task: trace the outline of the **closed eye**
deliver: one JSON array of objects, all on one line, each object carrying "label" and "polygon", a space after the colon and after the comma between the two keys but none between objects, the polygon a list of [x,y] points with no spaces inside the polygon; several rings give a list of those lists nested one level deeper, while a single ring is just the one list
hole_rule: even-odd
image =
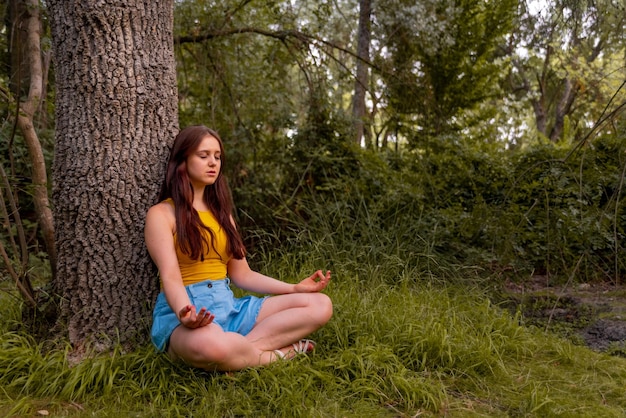
[{"label": "closed eye", "polygon": [[[207,157],[211,156],[211,153],[206,151],[201,151],[203,152],[198,152],[197,155],[199,158],[204,159],[209,158]],[[215,160],[221,160],[221,154],[216,153],[212,155]]]}]

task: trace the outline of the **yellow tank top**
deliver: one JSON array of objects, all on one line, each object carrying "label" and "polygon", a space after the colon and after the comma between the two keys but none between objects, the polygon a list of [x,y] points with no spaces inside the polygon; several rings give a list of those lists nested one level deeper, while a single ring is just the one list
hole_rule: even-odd
[{"label": "yellow tank top", "polygon": [[[224,279],[227,275],[227,264],[231,257],[227,249],[227,237],[225,231],[223,230],[214,216],[210,211],[204,212],[198,211],[201,220],[205,226],[209,227],[215,236],[214,243],[215,249],[212,245],[207,253],[204,254],[204,261],[194,260],[181,251],[177,243],[176,234],[174,235],[175,247],[183,282],[185,286],[209,279],[214,280]],[[211,243],[210,235],[206,232],[207,242]]]}]

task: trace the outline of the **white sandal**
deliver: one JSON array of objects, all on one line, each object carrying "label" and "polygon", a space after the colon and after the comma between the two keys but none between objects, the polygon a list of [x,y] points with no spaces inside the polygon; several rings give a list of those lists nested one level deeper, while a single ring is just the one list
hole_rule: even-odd
[{"label": "white sandal", "polygon": [[294,356],[300,354],[307,354],[312,351],[315,347],[315,341],[307,339],[302,339],[297,342],[292,344],[292,349],[287,354],[279,350],[273,350],[278,359],[284,360],[294,358],[292,357],[287,357],[290,352],[294,352]]},{"label": "white sandal", "polygon": [[293,351],[297,354],[307,354],[312,351],[315,347],[315,343],[313,340],[307,339],[302,339],[297,342],[293,344],[292,343]]},{"label": "white sandal", "polygon": [[286,356],[286,354],[279,350],[273,350],[273,351],[277,357],[277,359],[282,359],[284,360]]}]

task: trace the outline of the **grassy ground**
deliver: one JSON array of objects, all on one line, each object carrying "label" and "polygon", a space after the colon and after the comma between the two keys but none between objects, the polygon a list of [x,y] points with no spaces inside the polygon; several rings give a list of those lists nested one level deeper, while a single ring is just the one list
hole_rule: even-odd
[{"label": "grassy ground", "polygon": [[4,292],[0,296],[0,416],[37,416],[47,412],[50,416],[99,417],[257,416],[264,417],[411,417],[415,416],[488,417],[531,416],[626,417],[626,359],[598,354],[532,327],[523,326],[524,321],[490,302],[472,267],[446,264],[447,258],[436,255],[429,244],[404,224],[383,232],[366,216],[356,222],[344,222],[340,210],[336,211],[340,226],[329,224],[319,232],[304,232],[281,247],[298,250],[267,250],[258,247],[250,257],[251,264],[264,273],[287,280],[308,276],[312,270],[330,268],[334,278],[327,291],[335,303],[333,320],[313,336],[318,344],[315,354],[231,374],[211,374],[173,363],[147,345],[134,352],[94,358],[69,368],[63,351],[46,352],[23,333],[11,331],[20,307]]},{"label": "grassy ground", "polygon": [[[447,285],[410,274],[399,274],[392,279],[384,274],[366,275],[347,265],[336,266],[333,282],[328,291],[335,304],[335,313],[331,323],[314,335],[319,347],[313,355],[232,374],[211,374],[172,363],[147,346],[135,352],[96,358],[69,368],[63,352],[46,353],[25,335],[7,330],[16,316],[15,303],[1,303],[2,335],[0,351],[0,416],[36,416],[47,413],[51,416],[95,417],[244,416],[326,417],[399,416],[535,416],[618,417],[626,415],[626,360],[596,353],[531,328],[520,327],[518,319],[493,305],[482,292],[468,285]],[[303,262],[298,268],[291,258],[272,259],[272,273],[284,277],[304,276],[313,266]]]}]

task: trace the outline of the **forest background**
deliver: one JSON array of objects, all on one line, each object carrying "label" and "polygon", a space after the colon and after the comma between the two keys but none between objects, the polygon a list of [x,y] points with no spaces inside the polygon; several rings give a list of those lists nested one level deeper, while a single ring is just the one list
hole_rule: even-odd
[{"label": "forest background", "polygon": [[[626,221],[623,187],[626,170],[624,111],[626,104],[625,5],[610,1],[417,1],[196,1],[175,1],[174,42],[177,70],[179,126],[201,123],[215,128],[224,139],[228,157],[227,172],[252,265],[270,273],[296,275],[315,261],[325,263],[339,275],[335,298],[356,310],[345,295],[369,286],[403,286],[403,295],[451,288],[452,294],[493,291],[508,282],[521,283],[539,275],[555,285],[599,283],[619,287],[626,271],[623,243]],[[55,273],[49,227],[42,224],[41,203],[51,192],[51,173],[54,151],[55,73],[46,3],[3,1],[0,88],[2,204],[2,297],[23,307],[4,313],[36,340],[17,344],[28,353],[46,351],[46,331],[64,327],[44,320],[56,305],[49,286]],[[359,391],[362,401],[384,404],[386,412],[405,414],[417,410],[436,413],[450,407],[478,411],[538,412],[553,407],[547,394],[530,388],[523,401],[507,399],[512,394],[486,394],[446,381],[459,370],[476,380],[484,374],[498,376],[487,364],[500,354],[492,354],[467,371],[456,346],[443,342],[429,369],[424,344],[411,344],[404,356],[393,349],[406,367],[406,358],[421,358],[414,367],[421,377],[439,369],[438,385],[420,380],[421,398],[413,386],[403,392],[398,376],[389,387]],[[41,96],[34,103],[26,21],[36,6],[40,24]],[[66,380],[60,387],[62,403],[88,395]],[[355,326],[346,319],[334,328],[338,336]],[[415,295],[402,303],[417,310],[423,301]],[[501,326],[514,336],[513,323],[524,321],[517,317]],[[571,364],[589,355],[567,353]],[[624,412],[623,398],[608,405]],[[335,412],[348,410],[345,401],[337,401]],[[354,346],[356,337],[346,334],[345,346]],[[358,347],[377,347],[371,342],[359,341]],[[32,151],[32,134],[41,149]],[[15,410],[35,408],[30,401]],[[400,295],[387,296],[393,306]],[[4,336],[15,335],[12,324]],[[516,344],[512,336],[505,351]],[[249,373],[243,379],[258,383]]]}]

